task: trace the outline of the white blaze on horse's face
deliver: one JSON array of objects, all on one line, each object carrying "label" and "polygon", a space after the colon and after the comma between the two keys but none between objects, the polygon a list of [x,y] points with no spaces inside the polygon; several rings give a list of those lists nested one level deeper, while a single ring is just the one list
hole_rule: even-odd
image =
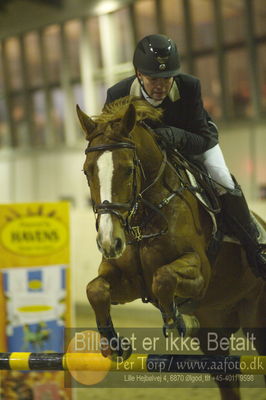
[{"label": "white blaze on horse's face", "polygon": [[[97,241],[99,248],[106,258],[116,258],[121,255],[124,249],[125,245],[124,235],[121,236],[120,230],[115,229],[114,222],[118,223],[119,222],[117,218],[113,221],[111,214],[107,213],[100,216]],[[100,194],[100,203],[102,203],[106,200],[112,204],[112,186],[113,182],[114,168],[113,155],[111,151],[106,151],[97,159],[98,174]]]},{"label": "white blaze on horse's face", "polygon": [[[106,150],[99,158],[97,162],[98,170],[98,174],[100,189],[100,201],[101,203],[106,200],[109,202],[112,202],[112,180],[114,167],[113,164],[112,152]],[[101,234],[104,241],[109,240],[111,236],[112,232],[112,223],[110,214],[103,214],[100,219],[99,230]]]}]

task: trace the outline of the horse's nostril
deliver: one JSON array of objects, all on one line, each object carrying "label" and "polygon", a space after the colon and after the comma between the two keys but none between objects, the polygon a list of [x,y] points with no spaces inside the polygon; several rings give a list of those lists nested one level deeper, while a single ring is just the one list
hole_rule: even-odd
[{"label": "horse's nostril", "polygon": [[115,248],[116,252],[120,252],[122,248],[122,240],[119,238],[118,237],[115,241]]}]

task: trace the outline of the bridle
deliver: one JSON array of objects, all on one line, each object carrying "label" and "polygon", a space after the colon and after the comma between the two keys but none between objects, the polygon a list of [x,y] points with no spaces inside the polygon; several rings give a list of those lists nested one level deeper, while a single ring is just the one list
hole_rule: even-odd
[{"label": "bridle", "polygon": [[[117,142],[117,143],[95,146],[88,146],[85,152],[86,155],[91,152],[102,151],[112,151],[118,149],[131,149],[133,152],[133,174],[132,193],[132,197],[129,202],[125,203],[119,202],[110,202],[106,200],[98,204],[92,203],[94,212],[96,216],[96,230],[98,231],[99,224],[98,223],[100,214],[111,214],[117,217],[120,221],[125,231],[131,235],[135,241],[139,241],[143,239],[152,238],[165,234],[168,230],[168,223],[163,213],[155,206],[147,200],[143,198],[143,194],[151,188],[159,179],[163,173],[165,168],[167,159],[165,151],[164,154],[163,159],[158,171],[157,175],[151,184],[146,187],[138,194],[137,175],[137,169],[139,168],[142,175],[145,181],[145,174],[140,159],[138,158],[137,151],[135,144],[130,142]],[[131,222],[139,207],[140,202],[160,215],[166,222],[166,228],[154,233],[146,234],[142,234],[142,226],[132,226]],[[127,211],[127,215],[123,217],[121,210]],[[133,242],[129,242],[130,245]]]},{"label": "bridle", "polygon": [[[133,161],[134,165],[133,172],[133,192],[132,198],[129,202],[125,203],[117,202],[109,202],[108,200],[104,200],[102,203],[96,204],[93,201],[93,209],[94,213],[98,216],[104,214],[112,214],[119,218],[124,228],[127,228],[127,220],[123,216],[119,210],[131,212],[137,202],[137,165],[140,164],[140,160],[137,157],[135,144],[128,142],[118,142],[118,143],[88,147],[85,152],[86,155],[91,152],[102,151],[107,151],[119,149],[133,149]],[[96,227],[98,232],[98,217]]]}]

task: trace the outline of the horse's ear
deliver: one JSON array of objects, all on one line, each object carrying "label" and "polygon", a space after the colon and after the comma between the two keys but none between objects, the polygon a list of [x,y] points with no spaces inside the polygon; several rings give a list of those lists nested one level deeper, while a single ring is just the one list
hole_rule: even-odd
[{"label": "horse's ear", "polygon": [[137,118],[135,106],[131,103],[130,104],[122,120],[122,132],[125,136],[125,132],[128,136],[130,133],[134,128],[136,124],[136,120]]},{"label": "horse's ear", "polygon": [[78,105],[76,105],[77,114],[81,125],[86,134],[86,137],[89,141],[89,137],[96,127],[96,123],[86,114],[82,111]]}]

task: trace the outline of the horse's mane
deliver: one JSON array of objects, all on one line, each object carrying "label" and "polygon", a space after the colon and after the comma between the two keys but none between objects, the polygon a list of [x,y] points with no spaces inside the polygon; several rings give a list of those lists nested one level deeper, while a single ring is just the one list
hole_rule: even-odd
[{"label": "horse's mane", "polygon": [[150,105],[147,101],[139,99],[138,97],[130,96],[126,96],[106,105],[105,106],[101,114],[93,118],[96,123],[106,123],[121,119],[124,115],[130,103],[133,103],[136,109],[137,121],[142,121],[140,120],[148,119],[156,121],[160,120],[162,116],[163,110],[159,108],[155,108]]}]

